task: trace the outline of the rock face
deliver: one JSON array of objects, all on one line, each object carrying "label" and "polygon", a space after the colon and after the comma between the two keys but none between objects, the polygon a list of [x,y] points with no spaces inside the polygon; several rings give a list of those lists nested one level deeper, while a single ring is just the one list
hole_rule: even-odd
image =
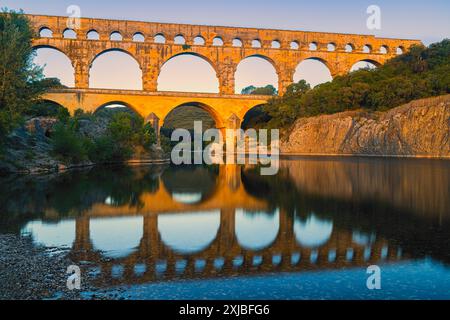
[{"label": "rock face", "polygon": [[335,114],[299,119],[295,124],[288,137],[280,142],[281,153],[304,154],[349,155],[411,156],[424,157],[450,157],[450,95],[443,96],[417,100],[384,113],[370,113],[363,111],[352,111]]},{"label": "rock face", "polygon": [[[48,121],[41,121],[37,118],[29,121],[22,127],[15,130],[8,136],[4,147],[4,151],[0,157],[0,174],[20,172],[33,173],[53,171],[58,171],[59,162],[51,156],[51,152],[52,148],[49,139],[46,134],[51,128]],[[48,128],[43,124],[49,124]]]}]

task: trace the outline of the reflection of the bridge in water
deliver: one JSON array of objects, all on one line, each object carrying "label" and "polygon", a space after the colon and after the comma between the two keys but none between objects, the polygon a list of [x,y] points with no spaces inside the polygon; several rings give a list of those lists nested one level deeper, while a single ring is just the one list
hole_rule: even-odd
[{"label": "reflection of the bridge in water", "polygon": [[[322,222],[313,215],[303,222],[282,208],[270,209],[267,201],[251,196],[245,189],[241,180],[241,166],[220,166],[218,179],[213,191],[196,203],[180,203],[162,180],[156,193],[145,193],[141,195],[141,206],[137,207],[96,204],[75,221],[75,240],[70,254],[75,261],[95,261],[96,282],[100,285],[130,284],[177,279],[198,279],[278,272],[291,272],[364,266],[403,259],[399,246],[379,236],[365,239],[351,231],[334,226],[332,222]],[[101,250],[100,241],[93,232],[104,222],[107,229],[108,220],[124,216],[134,216],[134,226],[138,225],[141,230],[135,230],[136,247],[123,254],[112,255]],[[185,232],[203,241],[193,246],[194,250],[186,244]],[[118,226],[117,239],[127,234],[127,223],[117,220]],[[116,241],[111,233],[109,241]],[[173,226],[173,221],[178,221],[178,226]]]}]

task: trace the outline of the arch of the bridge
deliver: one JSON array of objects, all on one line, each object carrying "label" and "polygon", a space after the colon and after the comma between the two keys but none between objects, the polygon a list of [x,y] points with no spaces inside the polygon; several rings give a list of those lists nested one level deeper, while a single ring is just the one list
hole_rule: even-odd
[{"label": "arch of the bridge", "polygon": [[[212,176],[206,177],[197,177],[195,171],[188,171],[193,173],[191,176],[186,176],[182,177],[186,180],[187,178],[192,184],[192,181],[197,181],[191,188],[186,188],[186,181],[180,181],[180,169],[183,176],[183,171],[189,166],[185,166],[174,169],[170,174],[174,173],[175,176],[167,177],[168,171],[163,172],[160,177],[160,188],[162,192],[169,194],[174,202],[181,203],[185,206],[188,211],[192,208],[195,208],[195,206],[206,201],[210,199],[216,195],[221,185],[220,179],[214,179],[214,181],[207,181]],[[181,189],[192,191],[201,191],[202,197],[198,202],[191,203],[187,203],[181,202],[175,199],[173,195],[176,191],[181,185]],[[172,178],[173,182],[169,180]]]},{"label": "arch of the bridge", "polygon": [[125,107],[132,111],[138,115],[140,115],[140,114],[139,110],[129,103],[124,100],[110,100],[110,101],[103,103],[92,110],[92,113],[95,114],[102,110],[106,107],[116,105]]},{"label": "arch of the bridge", "polygon": [[192,100],[192,102],[187,102],[177,105],[170,106],[170,107],[166,109],[166,112],[164,116],[160,121],[160,126],[162,127],[170,113],[171,113],[176,109],[182,108],[188,106],[192,106],[197,107],[207,112],[215,122],[216,128],[224,128],[226,125],[226,119],[225,119],[215,110],[213,106],[211,106],[208,104]]}]

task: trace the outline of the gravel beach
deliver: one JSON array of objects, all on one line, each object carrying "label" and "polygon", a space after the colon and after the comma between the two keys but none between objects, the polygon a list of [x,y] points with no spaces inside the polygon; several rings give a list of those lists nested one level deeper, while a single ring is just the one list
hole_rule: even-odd
[{"label": "gravel beach", "polygon": [[30,238],[13,235],[0,235],[0,299],[7,300],[17,299],[22,300],[47,299],[81,299],[77,291],[69,291],[66,287],[67,276],[66,273],[67,267],[73,264],[66,256],[66,252],[50,248],[35,247]]}]

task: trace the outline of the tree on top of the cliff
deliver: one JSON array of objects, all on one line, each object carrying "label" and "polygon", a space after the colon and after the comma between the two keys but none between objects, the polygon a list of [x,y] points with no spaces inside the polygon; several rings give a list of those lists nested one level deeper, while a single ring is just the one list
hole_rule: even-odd
[{"label": "tree on top of the cliff", "polygon": [[277,94],[277,89],[272,85],[268,85],[264,87],[255,88],[251,94],[254,95],[273,95]]},{"label": "tree on top of the cliff", "polygon": [[273,95],[277,94],[277,89],[272,85],[267,85],[264,87],[256,87],[252,85],[251,86],[245,87],[245,88],[241,90],[241,94],[256,95]]},{"label": "tree on top of the cliff", "polygon": [[439,43],[433,44],[427,48],[423,46],[414,46],[406,53],[390,60],[384,65],[372,70],[364,69],[352,72],[346,75],[336,77],[332,82],[324,83],[310,90],[300,83],[291,85],[284,96],[274,98],[264,107],[264,111],[271,117],[269,127],[281,127],[291,125],[298,117],[306,117],[321,114],[328,114],[361,108],[376,111],[381,111],[396,107],[412,100],[422,98],[450,93],[450,40],[446,39]]},{"label": "tree on top of the cliff", "polygon": [[19,121],[23,112],[29,108],[47,88],[56,84],[53,80],[49,80],[43,81],[42,69],[36,66],[33,62],[33,56],[34,52],[32,46],[33,32],[28,19],[22,12],[9,11],[3,8],[0,14],[0,138],[7,134]]}]

